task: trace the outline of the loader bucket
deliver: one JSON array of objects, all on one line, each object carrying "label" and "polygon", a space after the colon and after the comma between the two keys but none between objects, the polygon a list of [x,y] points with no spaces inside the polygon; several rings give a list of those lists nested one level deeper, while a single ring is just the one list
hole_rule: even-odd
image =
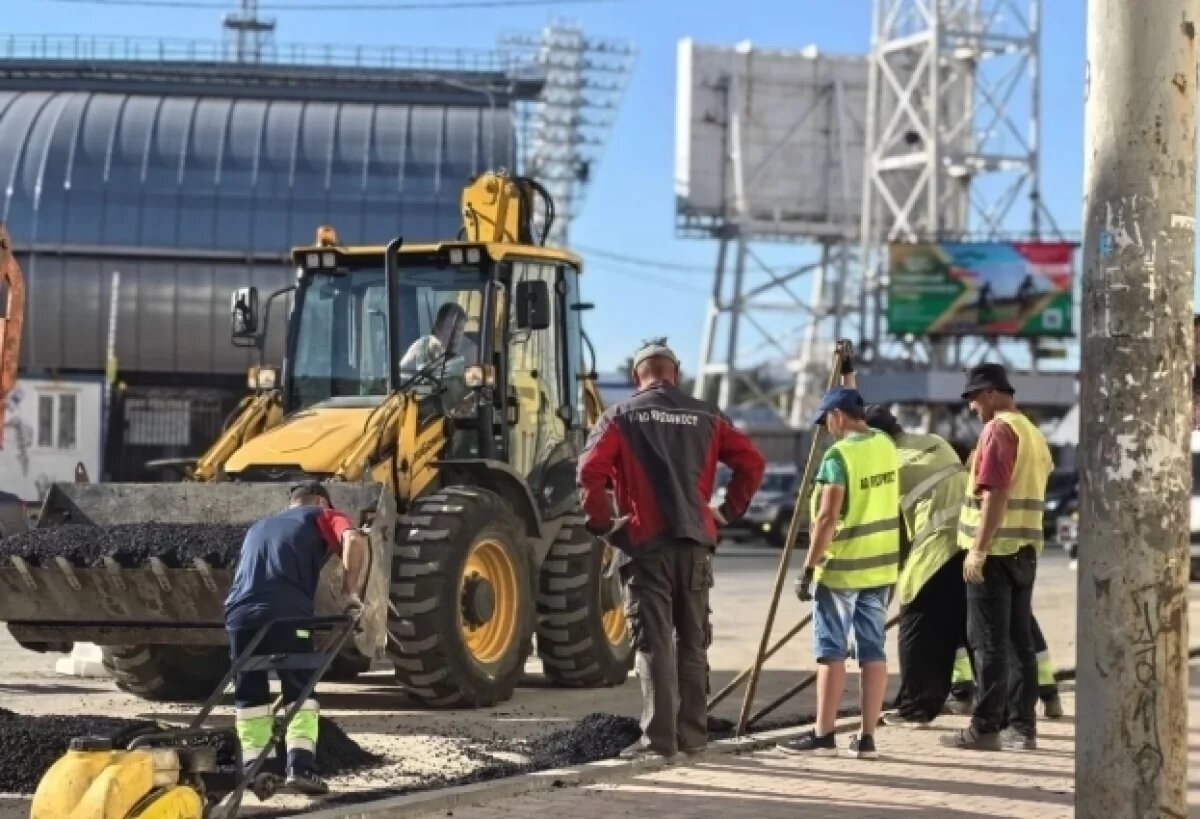
[{"label": "loader bucket", "polygon": [[[35,532],[0,542],[0,616],[18,640],[27,645],[93,642],[103,645],[174,644],[219,644],[224,641],[223,610],[244,533],[251,523],[287,506],[287,483],[180,483],[176,484],[56,484],[48,491]],[[391,525],[373,525],[370,573],[362,598],[369,603],[355,645],[369,645],[368,656],[380,656],[386,643],[386,611]],[[382,493],[378,484],[327,484],[335,506],[360,524],[373,520]],[[342,611],[340,560],[329,560],[323,571],[317,601],[318,615]],[[390,494],[384,492],[390,518],[394,514]]]}]

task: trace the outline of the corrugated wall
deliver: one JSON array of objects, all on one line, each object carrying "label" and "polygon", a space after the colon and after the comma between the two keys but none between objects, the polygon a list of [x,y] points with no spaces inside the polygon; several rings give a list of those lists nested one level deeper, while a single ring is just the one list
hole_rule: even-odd
[{"label": "corrugated wall", "polygon": [[[74,91],[0,91],[0,219],[7,222],[29,279],[30,309],[22,360],[29,369],[102,369],[109,275],[114,268],[122,273],[118,352],[123,367],[144,371],[237,372],[245,368],[248,356],[228,345],[228,298],[233,287],[255,283],[264,293],[287,282],[291,272],[283,265],[202,260],[203,252],[283,257],[290,246],[311,242],[317,224],[334,224],[345,243],[380,243],[398,234],[412,240],[452,238],[459,229],[459,198],[464,180],[490,166],[514,167],[513,121],[508,108],[288,101]],[[154,250],[154,260],[122,249]]]}]

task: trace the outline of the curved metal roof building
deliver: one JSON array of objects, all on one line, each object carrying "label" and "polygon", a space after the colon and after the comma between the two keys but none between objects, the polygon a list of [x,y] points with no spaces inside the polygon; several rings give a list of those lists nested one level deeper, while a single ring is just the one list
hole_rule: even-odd
[{"label": "curved metal roof building", "polygon": [[0,59],[0,219],[7,223],[30,286],[22,361],[27,372],[103,372],[111,274],[120,271],[116,351],[122,374],[242,374],[250,355],[228,343],[229,293],[249,283],[268,293],[291,280],[286,258],[291,246],[312,242],[317,225],[333,224],[344,243],[382,243],[400,234],[410,241],[453,237],[458,233],[461,187],[471,176],[490,167],[515,167],[516,139],[510,103],[521,84],[490,67],[474,71],[51,59]]},{"label": "curved metal roof building", "polygon": [[213,250],[277,255],[291,245],[311,241],[316,225],[332,222],[345,242],[379,241],[399,233],[418,240],[452,236],[459,229],[458,202],[463,182],[494,160],[511,166],[512,122],[508,111],[477,106],[306,101],[80,91],[0,91],[0,217],[24,246],[45,249],[72,246]]}]

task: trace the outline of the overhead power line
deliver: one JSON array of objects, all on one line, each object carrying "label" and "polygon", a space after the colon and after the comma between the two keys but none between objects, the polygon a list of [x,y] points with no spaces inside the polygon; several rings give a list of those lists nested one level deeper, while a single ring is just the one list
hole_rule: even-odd
[{"label": "overhead power line", "polygon": [[[374,2],[351,1],[344,3],[323,2],[307,3],[282,0],[278,2],[264,2],[259,9],[266,11],[281,11],[302,12],[309,11],[332,12],[357,11],[430,11],[488,8],[499,8],[576,5],[618,2],[620,0],[455,0],[412,2],[396,2],[389,0]],[[48,0],[52,2],[104,6],[134,6],[148,8],[166,8],[220,10],[229,10],[237,4],[232,0],[225,2],[218,0]]]},{"label": "overhead power line", "polygon": [[713,273],[711,267],[652,259],[627,255],[601,249],[584,246],[575,244],[572,249],[577,250],[586,257],[592,257],[601,258],[620,263],[665,271],[709,274]]}]

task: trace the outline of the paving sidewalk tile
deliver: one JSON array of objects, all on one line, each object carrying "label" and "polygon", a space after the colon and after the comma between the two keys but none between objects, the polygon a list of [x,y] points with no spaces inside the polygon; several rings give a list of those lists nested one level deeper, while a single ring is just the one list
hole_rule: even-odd
[{"label": "paving sidewalk tile", "polygon": [[[1060,721],[1041,721],[1038,751],[966,752],[942,747],[939,738],[967,724],[966,718],[942,718],[929,730],[883,728],[877,736],[881,757],[876,760],[857,760],[845,754],[836,758],[799,758],[768,749],[745,755],[712,755],[693,763],[672,766],[619,781],[515,797],[481,807],[458,806],[454,819],[496,819],[509,816],[544,816],[559,819],[598,819],[602,817],[650,817],[657,819],[732,819],[739,816],[760,819],[793,819],[798,815],[836,819],[879,819],[883,817],[920,817],[924,819],[962,819],[983,815],[1000,819],[1068,819],[1073,816],[1074,735],[1073,694],[1062,696],[1069,715]],[[1200,704],[1192,702],[1194,724],[1200,724]]]}]

